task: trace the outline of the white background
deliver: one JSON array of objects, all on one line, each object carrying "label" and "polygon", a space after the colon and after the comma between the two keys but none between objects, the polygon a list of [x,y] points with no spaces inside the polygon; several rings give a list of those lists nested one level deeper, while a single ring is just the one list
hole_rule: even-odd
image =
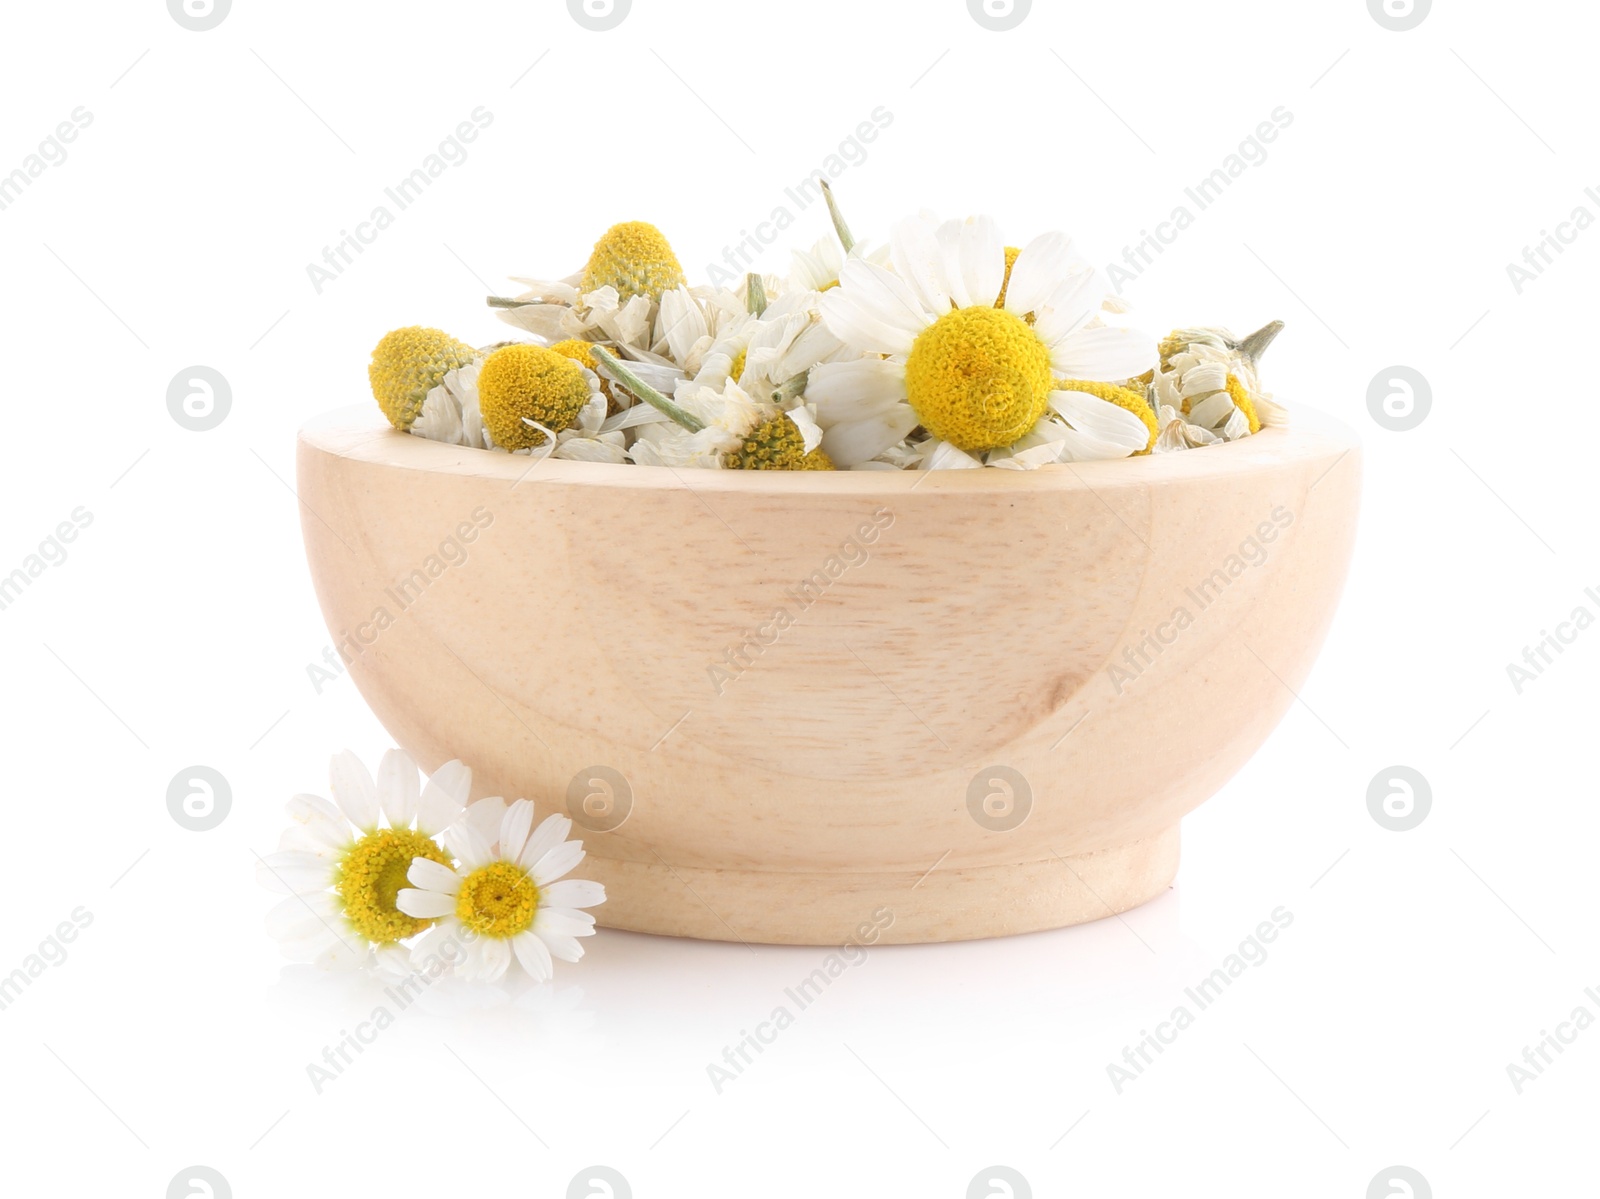
[{"label": "white background", "polygon": [[[8,837],[0,975],[18,966],[78,907],[94,921],[1,1016],[7,1192],[161,1197],[183,1167],[206,1164],[243,1196],[439,1193],[560,1196],[584,1166],[610,1164],[638,1195],[962,1195],[983,1166],[1020,1170],[1036,1195],[1362,1196],[1386,1166],[1420,1170],[1436,1195],[1594,1194],[1600,1030],[1589,1030],[1519,1095],[1505,1068],[1600,986],[1593,873],[1596,630],[1517,695],[1505,668],[1600,586],[1593,522],[1592,354],[1599,231],[1587,231],[1518,295],[1505,268],[1600,186],[1591,69],[1600,23],[1588,5],[1446,3],[1408,33],[1385,30],[1360,2],[1039,4],[1014,32],[983,29],[959,0],[769,4],[640,0],[616,30],[587,31],[558,2],[437,5],[240,0],[214,30],[186,31],[158,1],[10,5],[0,86],[0,173],[9,172],[80,105],[94,120],[0,217],[8,375],[0,573],[10,572],[81,505],[93,522],[0,618],[5,667]],[[1288,320],[1265,374],[1280,398],[1330,411],[1364,438],[1367,479],[1357,558],[1326,652],[1280,729],[1240,775],[1187,821],[1179,885],[1121,920],[998,942],[875,950],[719,1096],[706,1071],[825,951],[694,943],[602,931],[552,988],[486,1011],[410,1011],[319,1095],[305,1069],[381,1000],[374,989],[283,967],[265,933],[252,856],[274,847],[290,793],[324,790],[328,754],[348,745],[372,763],[389,743],[347,677],[314,691],[306,670],[328,642],[304,567],[292,481],[295,428],[316,413],[363,399],[368,347],[394,325],[435,324],[481,344],[502,331],[481,302],[511,274],[566,275],[614,220],[656,221],[698,277],[881,105],[894,119],[836,185],[858,235],[881,237],[906,212],[994,213],[1012,242],[1063,227],[1110,263],[1282,105],[1293,124],[1127,291],[1147,328]],[[1295,920],[1257,965],[1121,1095],[1106,1066],[1281,904]],[[305,269],[480,104],[494,121],[453,168],[320,295]],[[215,831],[186,832],[166,812],[168,780],[195,763],[227,776],[234,807]],[[1396,763],[1427,776],[1434,808],[1414,832],[1387,832],[1367,813],[1368,782]],[[1433,410],[1414,431],[1390,432],[1368,414],[1368,383],[1397,363],[1427,377]],[[167,412],[168,382],[197,363],[223,372],[233,405],[217,429],[186,431]],[[763,267],[828,231],[816,207],[800,212]]]}]

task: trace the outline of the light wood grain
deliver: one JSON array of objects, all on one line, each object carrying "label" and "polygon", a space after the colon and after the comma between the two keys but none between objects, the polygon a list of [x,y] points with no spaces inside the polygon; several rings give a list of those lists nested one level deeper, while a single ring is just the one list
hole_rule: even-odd
[{"label": "light wood grain", "polygon": [[[1061,926],[1136,907],[1172,882],[1180,817],[1212,795],[1265,740],[1307,675],[1335,609],[1353,542],[1359,498],[1359,451],[1345,430],[1276,429],[1206,450],[1027,472],[807,473],[694,471],[529,459],[441,445],[390,431],[361,408],[332,415],[301,430],[298,471],[307,557],[327,622],[374,713],[427,770],[457,756],[474,768],[474,794],[532,798],[542,813],[567,809],[570,782],[594,766],[619,771],[632,795],[631,813],[615,831],[583,833],[590,856],[579,871],[608,884],[601,925],[714,939],[839,945],[882,908],[894,914],[879,941],[957,940]],[[1033,799],[1025,820],[1007,832],[984,826],[969,811],[969,787],[997,766],[1019,773]],[[753,637],[754,647],[730,666],[724,652]]]}]

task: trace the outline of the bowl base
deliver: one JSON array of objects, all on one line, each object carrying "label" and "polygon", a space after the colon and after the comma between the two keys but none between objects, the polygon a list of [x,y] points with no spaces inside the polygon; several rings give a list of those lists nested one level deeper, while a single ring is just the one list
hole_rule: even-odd
[{"label": "bowl base", "polygon": [[582,873],[606,884],[608,900],[593,912],[602,927],[709,940],[775,944],[819,945],[935,943],[1003,936],[1065,927],[1120,914],[1158,897],[1175,879],[1179,857],[1179,830],[1176,824],[1154,836],[1095,853],[1014,864],[959,868],[938,864],[919,872],[792,872],[701,868],[588,856]]}]

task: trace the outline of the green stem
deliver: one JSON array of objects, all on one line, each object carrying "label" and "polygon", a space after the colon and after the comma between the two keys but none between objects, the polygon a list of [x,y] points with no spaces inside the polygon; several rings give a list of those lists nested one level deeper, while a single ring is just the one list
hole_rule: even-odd
[{"label": "green stem", "polygon": [[649,404],[692,433],[698,433],[706,427],[704,422],[677,405],[641,379],[604,348],[597,345],[592,348],[596,359],[613,378],[639,399]]},{"label": "green stem", "polygon": [[803,394],[808,383],[809,371],[804,371],[780,384],[771,393],[772,402],[780,405]]},{"label": "green stem", "polygon": [[514,309],[530,305],[530,301],[498,296],[488,296],[486,300],[487,305],[492,308]]},{"label": "green stem", "polygon": [[854,248],[855,241],[840,211],[828,181],[824,179],[819,181],[824,194],[835,229],[843,248],[847,254]]},{"label": "green stem", "polygon": [[755,273],[749,273],[747,277],[747,310],[752,314],[761,316],[767,308],[767,301],[761,276]]},{"label": "green stem", "polygon": [[1252,364],[1256,363],[1284,327],[1284,322],[1276,319],[1245,338],[1239,345],[1238,349],[1241,355]]}]

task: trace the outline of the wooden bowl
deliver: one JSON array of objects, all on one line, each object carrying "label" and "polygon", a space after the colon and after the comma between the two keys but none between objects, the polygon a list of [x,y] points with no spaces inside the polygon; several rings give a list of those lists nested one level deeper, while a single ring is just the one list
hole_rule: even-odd
[{"label": "wooden bowl", "polygon": [[1093,920],[1143,904],[1169,886],[1177,869],[1180,818],[1215,792],[1265,740],[1307,675],[1333,615],[1351,551],[1359,501],[1359,449],[1349,431],[1287,428],[1196,451],[1035,470],[801,473],[676,470],[525,458],[449,446],[394,432],[366,407],[321,418],[300,432],[297,466],[304,538],[321,609],[352,677],[380,720],[427,771],[457,756],[474,770],[474,794],[522,797],[575,816],[589,854],[578,871],[607,885],[601,925],[707,939],[812,944],[945,941],[1026,932]]}]

